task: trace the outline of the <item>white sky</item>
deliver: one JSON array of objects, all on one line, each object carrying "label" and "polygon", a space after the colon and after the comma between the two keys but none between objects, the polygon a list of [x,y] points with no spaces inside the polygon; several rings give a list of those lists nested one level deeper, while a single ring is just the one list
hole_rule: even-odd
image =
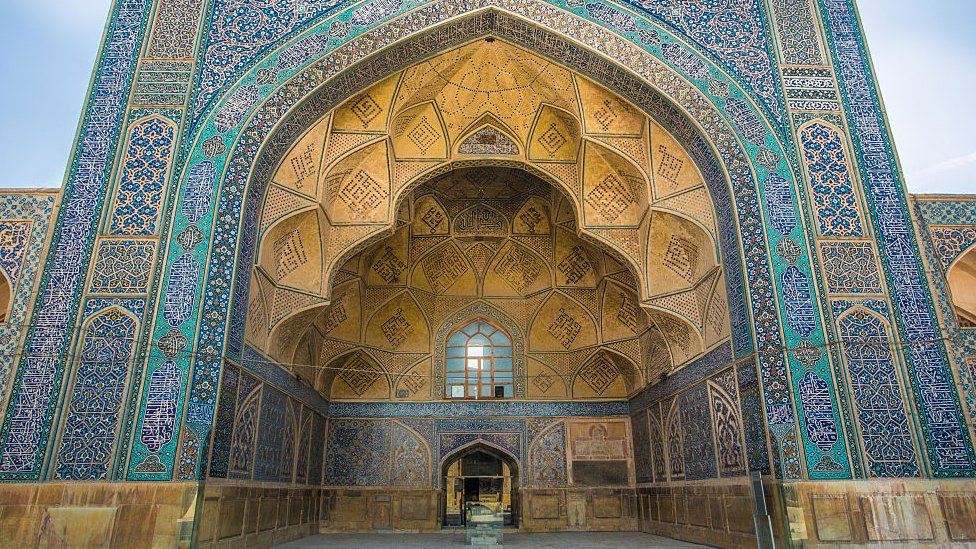
[{"label": "white sky", "polygon": [[[909,189],[917,193],[976,193],[976,134],[971,125],[976,119],[976,41],[972,30],[976,21],[976,2],[970,0],[859,0],[859,5]],[[0,0],[0,48],[7,54],[0,58],[0,71],[9,81],[0,88],[0,187],[60,187],[110,0]],[[21,85],[9,85],[15,77]]]}]

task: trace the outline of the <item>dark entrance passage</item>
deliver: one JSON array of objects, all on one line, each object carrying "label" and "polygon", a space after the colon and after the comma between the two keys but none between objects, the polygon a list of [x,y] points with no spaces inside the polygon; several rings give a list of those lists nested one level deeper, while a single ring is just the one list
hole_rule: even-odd
[{"label": "dark entrance passage", "polygon": [[500,451],[480,444],[463,450],[445,462],[443,483],[444,489],[444,501],[443,526],[448,527],[466,527],[466,510],[469,505],[503,513],[505,527],[518,527],[518,485],[517,468],[513,460]]}]

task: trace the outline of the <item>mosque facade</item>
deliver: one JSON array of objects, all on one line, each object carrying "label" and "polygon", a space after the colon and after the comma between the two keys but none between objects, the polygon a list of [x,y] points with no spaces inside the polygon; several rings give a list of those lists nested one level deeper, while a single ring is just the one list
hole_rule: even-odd
[{"label": "mosque facade", "polygon": [[908,195],[853,0],[114,0],[62,189],[0,192],[0,547],[262,547],[323,532],[433,532],[464,528],[469,503],[499,508],[507,527],[521,531],[642,531],[721,547],[794,546],[976,545],[976,196]]}]

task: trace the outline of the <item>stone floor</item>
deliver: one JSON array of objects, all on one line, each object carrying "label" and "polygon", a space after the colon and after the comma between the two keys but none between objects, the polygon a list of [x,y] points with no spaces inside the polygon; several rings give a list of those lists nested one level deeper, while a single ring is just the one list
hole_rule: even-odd
[{"label": "stone floor", "polygon": [[[567,533],[521,534],[507,534],[504,538],[504,548],[516,547],[538,549],[690,549],[707,547],[642,533],[580,533]],[[384,548],[407,549],[441,549],[447,547],[464,547],[465,538],[461,535],[441,534],[326,534],[300,540],[277,546],[278,549],[379,549]]]}]

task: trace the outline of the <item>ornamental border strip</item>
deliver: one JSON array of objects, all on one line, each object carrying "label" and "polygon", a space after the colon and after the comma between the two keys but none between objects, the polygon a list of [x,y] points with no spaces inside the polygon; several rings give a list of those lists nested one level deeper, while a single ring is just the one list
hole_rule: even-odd
[{"label": "ornamental border strip", "polygon": [[[149,14],[154,3],[150,0],[121,0],[115,2],[105,32],[84,109],[83,121],[78,131],[65,181],[62,204],[52,232],[50,251],[44,267],[24,345],[26,351],[14,380],[0,436],[3,452],[0,468],[0,480],[39,480],[42,473],[44,455],[50,446],[51,424],[64,371],[59,359],[67,349],[81,298],[80,288],[86,278],[88,265],[116,153],[120,146],[119,137]],[[24,377],[33,378],[46,389],[46,394],[24,396]],[[29,410],[39,411],[41,415],[28,415]]]},{"label": "ornamental border strip", "polygon": [[[891,292],[898,330],[910,347],[904,354],[914,379],[910,386],[915,404],[922,412],[921,419],[929,465],[935,478],[972,476],[976,460],[969,431],[959,420],[963,417],[958,393],[952,389],[946,348],[939,340],[930,290],[919,264],[919,250],[910,218],[899,166],[891,144],[890,132],[881,108],[873,69],[870,65],[857,12],[851,0],[819,0],[830,47],[840,77],[838,82],[853,141],[878,242],[882,263]],[[936,383],[940,387],[942,408],[935,408],[931,390]]]}]

